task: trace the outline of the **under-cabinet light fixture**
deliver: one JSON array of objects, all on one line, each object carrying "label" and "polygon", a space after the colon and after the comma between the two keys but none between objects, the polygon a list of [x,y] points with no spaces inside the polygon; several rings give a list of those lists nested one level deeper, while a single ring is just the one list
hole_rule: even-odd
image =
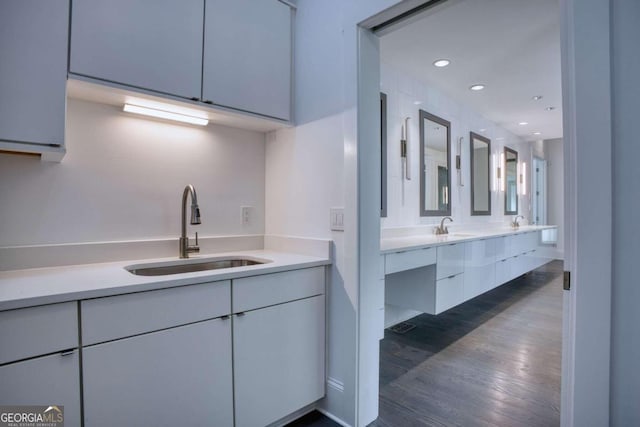
[{"label": "under-cabinet light fixture", "polygon": [[182,122],[196,125],[205,126],[208,124],[209,120],[203,117],[198,117],[182,113],[153,108],[127,103],[124,103],[123,111],[157,118]]}]

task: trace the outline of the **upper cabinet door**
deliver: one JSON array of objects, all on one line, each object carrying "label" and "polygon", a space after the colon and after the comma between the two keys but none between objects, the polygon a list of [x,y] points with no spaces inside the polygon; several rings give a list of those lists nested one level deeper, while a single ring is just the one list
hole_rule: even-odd
[{"label": "upper cabinet door", "polygon": [[201,88],[202,53],[204,0],[73,0],[72,12],[70,72],[77,74],[186,98],[200,98]]},{"label": "upper cabinet door", "polygon": [[41,144],[64,145],[64,138],[67,66],[69,0],[19,0],[7,1],[0,1],[0,140]]},{"label": "upper cabinet door", "polygon": [[291,73],[292,43],[291,38],[292,12],[290,7],[276,0],[206,0],[203,78],[203,100],[218,105],[246,111],[284,120],[290,120],[291,98]]}]

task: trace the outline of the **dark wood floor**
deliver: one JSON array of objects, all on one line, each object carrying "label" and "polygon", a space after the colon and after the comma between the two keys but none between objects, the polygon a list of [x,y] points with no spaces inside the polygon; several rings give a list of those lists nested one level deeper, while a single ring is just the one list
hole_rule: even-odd
[{"label": "dark wood floor", "polygon": [[[558,426],[560,422],[561,339],[562,311],[562,262],[554,261],[528,274],[437,316],[424,314],[409,320],[417,327],[402,335],[386,330],[381,345],[379,418],[370,426],[375,427],[443,426]],[[295,426],[338,426],[318,413],[313,413],[306,419],[296,421]]]}]

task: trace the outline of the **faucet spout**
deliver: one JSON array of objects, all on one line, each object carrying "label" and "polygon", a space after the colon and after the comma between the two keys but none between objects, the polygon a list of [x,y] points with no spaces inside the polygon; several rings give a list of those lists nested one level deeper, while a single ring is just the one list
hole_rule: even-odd
[{"label": "faucet spout", "polygon": [[453,222],[453,220],[451,217],[447,216],[442,219],[439,227],[436,227],[435,232],[436,235],[448,234],[448,228],[444,226],[445,219],[450,221]]},{"label": "faucet spout", "polygon": [[520,225],[518,221],[518,218],[522,218],[524,221],[525,217],[522,215],[517,215],[514,219],[511,224],[512,228],[516,228],[515,229],[519,228]]},{"label": "faucet spout", "polygon": [[180,246],[180,258],[188,258],[188,254],[192,252],[199,252],[198,241],[198,237],[196,232],[196,242],[194,246],[189,246],[189,240],[187,236],[186,214],[187,204],[187,200],[191,195],[191,208],[190,225],[196,225],[201,224],[200,212],[198,204],[196,191],[193,185],[187,185],[183,191],[182,204],[181,229]]}]

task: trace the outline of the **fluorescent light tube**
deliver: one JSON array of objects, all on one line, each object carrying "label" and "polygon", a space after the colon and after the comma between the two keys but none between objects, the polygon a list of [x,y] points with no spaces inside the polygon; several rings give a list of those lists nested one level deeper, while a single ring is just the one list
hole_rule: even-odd
[{"label": "fluorescent light tube", "polygon": [[125,103],[123,110],[126,112],[148,116],[197,125],[206,126],[209,121],[207,118],[193,116],[164,110]]}]

